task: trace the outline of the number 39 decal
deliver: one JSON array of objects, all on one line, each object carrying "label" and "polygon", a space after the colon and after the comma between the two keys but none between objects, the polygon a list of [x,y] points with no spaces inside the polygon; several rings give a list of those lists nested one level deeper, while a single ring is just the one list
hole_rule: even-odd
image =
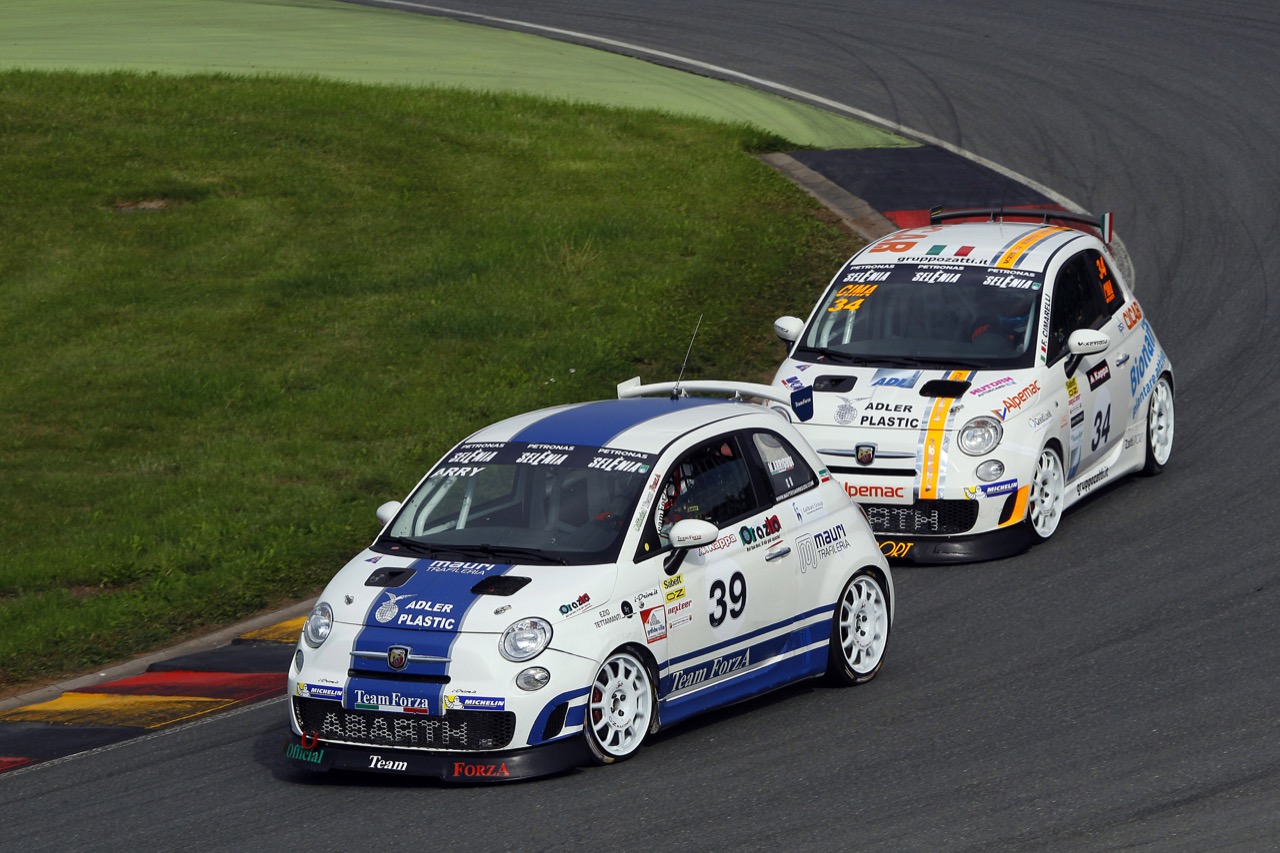
[{"label": "number 39 decal", "polygon": [[744,612],[747,599],[747,585],[744,575],[736,570],[731,576],[727,585],[720,579],[715,580],[710,586],[711,608],[709,619],[711,627],[718,627],[725,621],[726,617],[737,618]]}]

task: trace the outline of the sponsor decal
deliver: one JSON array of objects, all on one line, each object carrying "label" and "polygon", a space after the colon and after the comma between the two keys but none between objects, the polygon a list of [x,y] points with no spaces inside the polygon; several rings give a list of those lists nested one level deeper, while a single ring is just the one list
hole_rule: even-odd
[{"label": "sponsor decal", "polygon": [[996,412],[1002,421],[1009,412],[1018,410],[1039,392],[1040,388],[1037,380],[1032,380],[1029,384],[1020,389],[1017,393],[1002,400],[1004,409]]},{"label": "sponsor decal", "polygon": [[287,748],[286,757],[290,759],[313,763],[321,763],[324,755],[324,749],[318,750],[306,748],[297,744],[290,743]]},{"label": "sponsor decal", "polygon": [[856,485],[845,483],[845,489],[850,498],[857,500],[877,498],[905,499],[905,487],[901,486],[867,485]]},{"label": "sponsor decal", "polygon": [[796,515],[798,523],[802,524],[811,519],[822,516],[825,511],[825,505],[820,497],[814,497],[805,503],[801,503],[793,501],[791,506]]},{"label": "sponsor decal", "polygon": [[679,670],[672,674],[672,692],[677,691],[703,683],[709,679],[713,679],[745,669],[751,665],[749,648],[740,654],[721,656],[691,669]]},{"label": "sponsor decal", "polygon": [[461,478],[472,477],[485,470],[484,466],[479,467],[469,466],[453,466],[438,468],[431,472],[430,478],[458,477]]},{"label": "sponsor decal", "polygon": [[691,622],[693,618],[693,614],[692,607],[693,603],[691,599],[686,598],[666,607],[666,611],[668,632]]},{"label": "sponsor decal", "polygon": [[1006,376],[970,390],[970,395],[980,397],[1008,386],[1014,385],[1015,381],[1013,377]]},{"label": "sponsor decal", "polygon": [[653,608],[642,611],[641,616],[645,631],[647,643],[653,643],[666,638],[667,634],[667,627],[665,605],[659,605]]},{"label": "sponsor decal", "polygon": [[528,450],[519,454],[515,460],[516,464],[521,464],[538,466],[545,465],[555,466],[562,465],[569,457],[569,453],[561,453],[548,450]]},{"label": "sponsor decal", "polygon": [[656,603],[661,594],[658,588],[655,587],[649,590],[641,592],[634,596],[633,601],[638,608],[643,609]]},{"label": "sponsor decal", "polygon": [[365,562],[370,563],[377,563],[382,559],[382,555],[377,555],[366,559]]},{"label": "sponsor decal", "polygon": [[580,611],[589,605],[590,601],[589,594],[583,593],[575,600],[560,606],[559,611],[561,615],[566,616]]},{"label": "sponsor decal", "polygon": [[774,475],[783,474],[794,469],[795,465],[794,461],[789,454],[779,459],[769,461],[768,466],[769,474]]},{"label": "sponsor decal", "polygon": [[647,473],[651,466],[646,463],[631,459],[612,457],[595,457],[587,464],[587,468],[614,472],[635,473]]},{"label": "sponsor decal", "polygon": [[1016,478],[1003,481],[966,487],[964,491],[967,499],[975,499],[980,495],[984,497],[995,497],[1009,494],[1016,491],[1018,487]]},{"label": "sponsor decal", "polygon": [[830,481],[831,477],[828,469],[824,468],[820,468],[818,473],[820,478],[820,481],[824,483]]},{"label": "sponsor decal", "polygon": [[924,372],[920,370],[910,372],[888,368],[880,368],[875,372],[871,385],[876,386],[906,388],[913,388]]},{"label": "sponsor decal", "polygon": [[790,390],[796,391],[801,390],[805,387],[804,383],[797,376],[792,376],[782,380],[782,385]]},{"label": "sponsor decal", "polygon": [[1138,302],[1134,300],[1123,310],[1122,315],[1123,322],[1125,323],[1126,329],[1131,330],[1143,319],[1143,312]]},{"label": "sponsor decal", "polygon": [[387,600],[382,602],[375,612],[374,616],[377,621],[384,624],[392,620],[396,616],[399,611],[399,601],[410,597],[415,594],[409,594],[395,595],[390,592],[386,592]]},{"label": "sponsor decal", "polygon": [[343,697],[343,689],[339,687],[298,682],[296,686],[296,695],[307,698],[341,701]]},{"label": "sponsor decal", "polygon": [[479,763],[456,761],[452,769],[452,776],[456,778],[496,778],[509,777],[510,773],[505,762],[495,762]]},{"label": "sponsor decal", "polygon": [[407,627],[446,630],[455,630],[457,622],[455,618],[448,616],[434,615],[440,613],[451,614],[455,606],[449,603],[418,600],[405,605],[403,609],[405,612],[400,614],[395,622],[398,627]]},{"label": "sponsor decal", "polygon": [[1074,403],[1078,400],[1080,393],[1077,379],[1074,376],[1067,379],[1065,386],[1070,402]]},{"label": "sponsor decal", "polygon": [[1109,364],[1104,360],[1090,370],[1085,373],[1091,390],[1095,390],[1101,385],[1110,379],[1111,374]]},{"label": "sponsor decal", "polygon": [[1033,415],[1028,418],[1028,426],[1033,429],[1038,429],[1046,424],[1053,418],[1049,411],[1045,410]]},{"label": "sponsor decal", "polygon": [[880,552],[887,558],[903,558],[907,556],[915,543],[890,540],[880,543]]},{"label": "sponsor decal", "polygon": [[[597,629],[621,620],[624,617],[622,613],[612,613],[610,608],[606,607],[598,611],[596,615],[598,617],[594,624]],[[629,603],[624,601],[623,604],[629,608]]]},{"label": "sponsor decal", "polygon": [[486,575],[493,571],[497,568],[496,564],[460,561],[431,560],[421,567],[425,571],[445,572],[469,575]]},{"label": "sponsor decal", "polygon": [[497,456],[497,451],[492,450],[474,449],[469,450],[461,450],[452,454],[446,461],[446,464],[453,465],[457,465],[469,463],[485,463],[493,461]]},{"label": "sponsor decal", "polygon": [[812,535],[806,534],[796,539],[795,544],[797,559],[802,574],[806,574],[811,569],[817,570],[819,561],[818,550]]},{"label": "sponsor decal", "polygon": [[1008,271],[1004,274],[996,275],[985,275],[983,282],[983,286],[997,287],[1003,289],[1032,289],[1036,283],[1032,274],[1018,274],[1013,271]]},{"label": "sponsor decal", "polygon": [[738,532],[738,536],[748,551],[765,544],[781,533],[782,526],[777,515],[773,515],[765,520],[759,525],[753,527],[749,526],[742,526]]},{"label": "sponsor decal", "polygon": [[452,694],[444,694],[444,707],[445,711],[454,710],[468,710],[505,711],[505,699],[500,697],[487,697]]},{"label": "sponsor decal", "polygon": [[698,554],[704,556],[713,552],[727,548],[737,543],[737,535],[733,533],[729,533],[719,538],[712,543],[698,549]]},{"label": "sponsor decal", "polygon": [[370,760],[367,769],[393,771],[401,772],[408,770],[408,765],[407,761],[401,760],[393,760],[385,759],[377,755],[370,755]]},{"label": "sponsor decal", "polygon": [[1083,495],[1095,486],[1107,478],[1109,472],[1109,468],[1104,468],[1076,484],[1076,490],[1077,496]]},{"label": "sponsor decal", "polygon": [[663,580],[662,585],[665,601],[668,605],[685,597],[686,592],[682,573],[677,575]]},{"label": "sponsor decal", "polygon": [[942,270],[928,270],[927,272],[923,266],[912,275],[912,282],[952,284],[960,281],[962,275],[958,272],[950,272]]},{"label": "sponsor decal", "polygon": [[356,687],[352,692],[354,700],[354,709],[362,710],[420,713],[426,714],[430,713],[428,700],[424,697],[409,696],[396,691],[384,694],[377,694]]},{"label": "sponsor decal", "polygon": [[863,412],[857,422],[858,426],[879,427],[889,427],[918,429],[920,422],[918,417],[914,416],[914,410],[912,404],[892,404],[884,402],[870,402],[864,407]]},{"label": "sponsor decal", "polygon": [[841,402],[837,407],[834,414],[834,419],[837,424],[842,425],[850,425],[856,420],[857,410],[850,400],[841,397]]},{"label": "sponsor decal", "polygon": [[819,558],[826,559],[832,557],[843,551],[852,547],[847,538],[846,530],[842,524],[838,524],[833,527],[815,534],[814,541],[817,547]]},{"label": "sponsor decal", "polygon": [[1123,442],[1123,449],[1127,450],[1144,444],[1145,440],[1145,433],[1141,432],[1131,436],[1126,436]]},{"label": "sponsor decal", "polygon": [[[621,603],[620,608],[625,618],[629,618],[634,614],[634,609],[630,601],[625,600]],[[656,595],[656,590],[653,591]]]}]

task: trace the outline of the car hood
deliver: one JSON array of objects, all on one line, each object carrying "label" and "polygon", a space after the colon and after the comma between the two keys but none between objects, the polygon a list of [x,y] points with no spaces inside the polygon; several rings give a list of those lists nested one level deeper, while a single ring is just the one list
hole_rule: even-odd
[{"label": "car hood", "polygon": [[350,562],[332,581],[325,595],[335,611],[335,621],[362,625],[367,629],[419,632],[501,632],[516,619],[537,616],[554,624],[607,601],[616,579],[616,565],[552,566],[388,557],[368,550]]},{"label": "car hood", "polygon": [[[779,383],[794,389],[813,384],[814,416],[808,423],[850,427],[862,430],[919,430],[929,428],[931,417],[944,418],[943,428],[952,428],[959,425],[949,417],[964,412],[965,418],[990,413],[1002,419],[1009,413],[1029,406],[1039,394],[1039,387],[1031,378],[1035,371],[915,369],[819,366],[800,362],[787,362],[779,372]],[[939,401],[950,404],[939,407]]]}]

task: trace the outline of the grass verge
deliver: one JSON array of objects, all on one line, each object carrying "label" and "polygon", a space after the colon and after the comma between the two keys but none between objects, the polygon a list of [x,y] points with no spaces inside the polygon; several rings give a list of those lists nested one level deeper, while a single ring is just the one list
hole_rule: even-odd
[{"label": "grass verge", "polygon": [[857,247],[807,196],[749,154],[792,147],[784,140],[749,127],[509,95],[279,78],[16,72],[0,73],[0,169],[6,191],[0,209],[0,353],[0,679],[5,691],[126,657],[312,593],[376,532],[375,506],[403,495],[452,441],[503,416],[552,404],[612,396],[615,383],[634,374],[656,381],[676,375],[698,316],[704,317],[687,376],[761,379],[782,353],[769,328],[776,315],[805,312],[833,267]]}]

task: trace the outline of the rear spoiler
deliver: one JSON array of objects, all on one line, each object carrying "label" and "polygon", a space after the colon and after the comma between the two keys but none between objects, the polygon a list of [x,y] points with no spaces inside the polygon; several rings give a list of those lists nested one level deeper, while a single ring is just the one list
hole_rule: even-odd
[{"label": "rear spoiler", "polygon": [[1046,225],[1053,219],[1084,224],[1097,229],[1103,242],[1109,245],[1113,238],[1113,214],[1109,212],[1100,216],[1055,209],[999,208],[983,208],[943,211],[941,207],[934,207],[930,212],[930,224],[937,224],[947,220],[985,217],[990,221],[1018,218],[1040,219]]},{"label": "rear spoiler", "polygon": [[812,418],[812,387],[807,387],[796,391],[786,390],[763,384],[722,380],[671,381],[659,383],[642,384],[639,376],[617,384],[617,394],[619,399],[653,396],[669,396],[673,399],[687,396],[691,393],[714,395],[726,395],[735,400],[754,398],[782,404],[802,422]]}]

